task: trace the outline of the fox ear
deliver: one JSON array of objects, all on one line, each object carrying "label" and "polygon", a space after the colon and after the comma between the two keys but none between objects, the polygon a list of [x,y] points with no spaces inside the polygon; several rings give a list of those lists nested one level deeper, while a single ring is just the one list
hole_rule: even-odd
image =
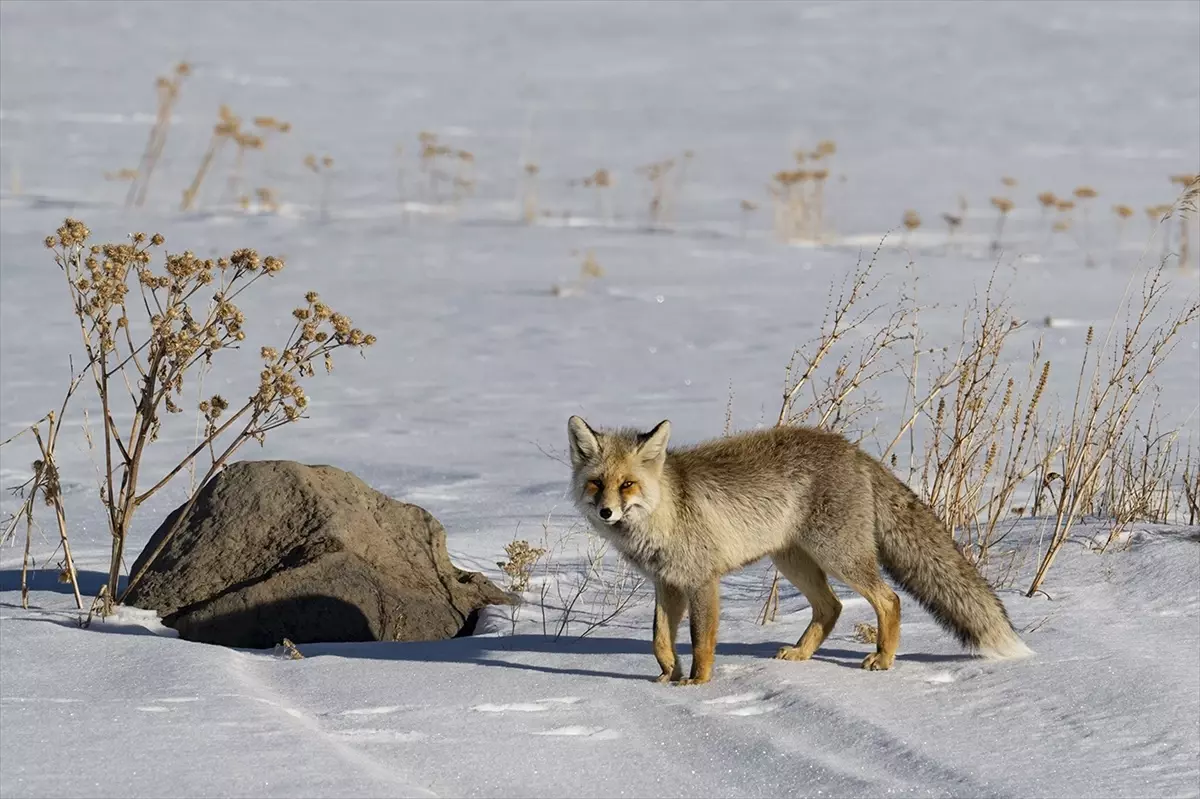
[{"label": "fox ear", "polygon": [[593,459],[599,454],[600,447],[597,435],[580,416],[571,416],[568,423],[568,433],[572,466],[576,468]]},{"label": "fox ear", "polygon": [[663,420],[648,433],[640,437],[641,442],[637,451],[645,461],[659,461],[664,460],[670,432],[670,424],[668,420]]}]

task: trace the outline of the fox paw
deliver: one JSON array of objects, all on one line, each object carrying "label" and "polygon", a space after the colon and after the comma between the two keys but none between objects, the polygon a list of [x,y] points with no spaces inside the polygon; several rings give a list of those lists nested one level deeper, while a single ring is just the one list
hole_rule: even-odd
[{"label": "fox paw", "polygon": [[682,675],[678,670],[674,672],[664,672],[654,679],[657,684],[664,684],[679,681]]},{"label": "fox paw", "polygon": [[682,679],[674,684],[678,686],[687,686],[700,685],[709,682],[710,678],[708,677],[691,677],[693,678]]},{"label": "fox paw", "polygon": [[866,670],[890,670],[894,661],[894,655],[877,652],[867,655],[862,664],[862,668]]},{"label": "fox paw", "polygon": [[804,661],[811,659],[811,653],[804,653],[800,648],[792,646],[784,646],[779,649],[774,657],[777,659],[795,661]]}]

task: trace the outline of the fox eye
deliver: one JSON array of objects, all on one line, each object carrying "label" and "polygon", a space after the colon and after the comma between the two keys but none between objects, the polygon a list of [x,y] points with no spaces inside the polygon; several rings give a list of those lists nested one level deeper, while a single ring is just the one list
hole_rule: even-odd
[{"label": "fox eye", "polygon": [[630,480],[625,480],[620,486],[620,490],[625,491],[635,486],[635,482]]},{"label": "fox eye", "polygon": [[588,481],[588,485],[597,491],[603,491],[603,481],[596,479]]}]

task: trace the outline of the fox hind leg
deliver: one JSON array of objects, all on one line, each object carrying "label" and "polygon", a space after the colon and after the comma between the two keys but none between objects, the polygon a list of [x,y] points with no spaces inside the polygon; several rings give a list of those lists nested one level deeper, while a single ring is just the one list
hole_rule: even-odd
[{"label": "fox hind leg", "polygon": [[900,632],[900,598],[882,579],[872,563],[870,568],[856,569],[840,577],[855,591],[866,598],[876,612],[878,623],[876,652],[870,654],[862,661],[862,668],[869,670],[886,670],[892,667],[899,644]]},{"label": "fox hind leg", "polygon": [[808,553],[825,572],[837,578],[866,599],[876,612],[878,621],[877,649],[863,660],[862,667],[869,670],[886,670],[892,667],[900,639],[900,599],[881,577],[874,547],[868,536],[859,546],[854,544],[854,527],[848,527],[825,539],[832,545],[807,549]]},{"label": "fox hind leg", "polygon": [[833,629],[841,613],[842,604],[830,587],[825,573],[810,556],[799,547],[795,547],[773,555],[772,559],[779,570],[809,601],[813,617],[795,646],[781,647],[776,656],[779,659],[800,661],[809,659],[822,644]]}]

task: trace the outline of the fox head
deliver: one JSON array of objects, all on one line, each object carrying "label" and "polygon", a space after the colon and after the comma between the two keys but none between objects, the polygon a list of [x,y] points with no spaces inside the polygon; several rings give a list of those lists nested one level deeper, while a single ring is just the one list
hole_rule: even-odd
[{"label": "fox head", "polygon": [[652,513],[660,501],[661,478],[671,426],[665,419],[647,433],[628,430],[601,432],[594,430],[579,416],[571,416],[568,426],[575,504],[590,522],[602,529],[640,521]]}]

